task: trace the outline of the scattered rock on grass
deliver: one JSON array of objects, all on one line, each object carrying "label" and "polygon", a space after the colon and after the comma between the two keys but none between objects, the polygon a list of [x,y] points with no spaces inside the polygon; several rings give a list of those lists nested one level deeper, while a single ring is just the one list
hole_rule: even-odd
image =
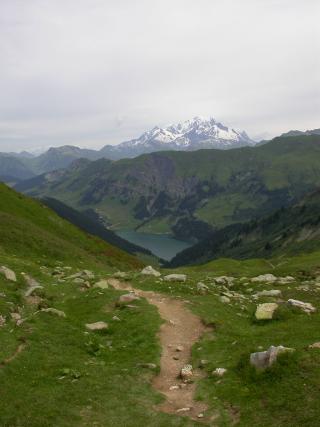
[{"label": "scattered rock on grass", "polygon": [[281,296],[281,290],[263,290],[261,291],[256,293],[255,296],[262,297],[264,296],[269,297],[276,297]]},{"label": "scattered rock on grass", "polygon": [[312,304],[303,302],[298,300],[290,299],[289,299],[287,303],[291,306],[292,306],[296,307],[309,314],[315,312],[316,310],[316,309]]},{"label": "scattered rock on grass", "polygon": [[134,292],[130,292],[130,293],[122,295],[119,298],[116,305],[119,306],[123,306],[131,303],[132,302],[136,301],[140,299]]},{"label": "scattered rock on grass", "polygon": [[184,274],[169,274],[171,275],[166,275],[164,278],[165,281],[174,282],[186,282],[187,278],[188,277]]},{"label": "scattered rock on grass", "polygon": [[85,325],[87,330],[92,331],[97,331],[106,330],[108,329],[108,325],[107,323],[102,321],[100,321],[93,323],[89,323]]},{"label": "scattered rock on grass", "polygon": [[272,320],[273,318],[274,313],[278,307],[278,304],[274,303],[266,303],[262,304],[259,304],[257,307],[255,314],[256,319],[259,320]]},{"label": "scattered rock on grass", "polygon": [[0,273],[2,273],[8,281],[9,280],[15,282],[17,281],[15,272],[12,270],[4,266],[1,266],[0,269]]},{"label": "scattered rock on grass", "polygon": [[150,275],[156,277],[160,277],[161,275],[161,273],[156,270],[151,266],[148,266],[144,268],[141,272],[142,275]]},{"label": "scattered rock on grass", "polygon": [[66,315],[63,311],[50,307],[52,308],[47,308],[41,309],[41,312],[43,312],[56,315],[59,317],[61,317],[65,318],[66,316]]},{"label": "scattered rock on grass", "polygon": [[108,289],[109,285],[107,280],[103,279],[104,280],[101,280],[95,283],[93,287],[96,288],[104,289]]},{"label": "scattered rock on grass", "polygon": [[320,349],[320,342],[316,342],[310,345],[309,344],[309,348],[314,349]]},{"label": "scattered rock on grass", "polygon": [[287,352],[291,352],[295,350],[291,348],[284,347],[280,345],[281,346],[274,347],[276,346],[270,346],[268,350],[261,352],[256,352],[251,354],[250,357],[250,364],[256,368],[259,369],[265,369],[269,367],[275,362],[276,362],[278,355]]},{"label": "scattered rock on grass", "polygon": [[212,375],[219,377],[222,377],[227,371],[227,369],[223,368],[216,368],[212,373]]},{"label": "scattered rock on grass", "polygon": [[263,274],[265,275],[260,275],[251,279],[251,282],[271,282],[269,283],[275,282],[277,281],[277,277],[272,274]]},{"label": "scattered rock on grass", "polygon": [[197,283],[197,292],[202,295],[206,295],[208,293],[209,289],[209,287],[203,283],[202,282],[198,282],[200,283]]}]

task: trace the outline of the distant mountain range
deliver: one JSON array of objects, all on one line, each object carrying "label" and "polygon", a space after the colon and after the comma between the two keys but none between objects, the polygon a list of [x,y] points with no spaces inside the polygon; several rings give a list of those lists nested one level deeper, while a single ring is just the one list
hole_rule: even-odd
[{"label": "distant mountain range", "polygon": [[244,131],[240,133],[223,125],[212,118],[206,119],[200,117],[196,117],[191,120],[164,128],[156,127],[142,134],[139,138],[124,142],[118,145],[108,145],[102,148],[101,152],[108,158],[115,160],[123,158],[132,158],[142,154],[159,151],[175,150],[176,151],[192,151],[206,148],[225,149],[238,148],[244,146],[251,146],[255,144]]},{"label": "distant mountain range", "polygon": [[320,135],[304,135],[295,137],[280,137],[258,147],[246,147],[230,150],[205,149],[192,152],[182,152],[170,151],[147,154],[134,159],[125,159],[118,161],[103,159],[92,161],[82,159],[75,162],[67,169],[44,174],[18,184],[16,189],[37,197],[53,197],[79,210],[93,209],[100,214],[111,227],[119,229],[135,229],[146,232],[170,233],[180,238],[188,239],[192,238],[203,239],[211,232],[232,224],[242,222],[268,214],[279,208],[289,206],[308,192],[320,187]]},{"label": "distant mountain range", "polygon": [[93,161],[102,158],[117,160],[124,158],[133,158],[146,153],[171,150],[178,151],[192,151],[205,148],[228,149],[245,146],[251,146],[255,144],[244,131],[240,133],[223,125],[212,118],[206,119],[197,117],[191,120],[164,128],[156,127],[144,133],[138,138],[115,145],[106,145],[100,150],[84,149],[69,145],[50,149],[40,155],[36,156],[28,152],[16,153],[0,153],[0,179],[9,182],[22,180],[40,174],[67,167],[76,159],[84,158]]}]

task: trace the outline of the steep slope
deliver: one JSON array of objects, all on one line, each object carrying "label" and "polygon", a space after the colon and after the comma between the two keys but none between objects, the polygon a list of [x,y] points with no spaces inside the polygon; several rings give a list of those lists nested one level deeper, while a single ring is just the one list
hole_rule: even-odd
[{"label": "steep slope", "polygon": [[188,264],[198,264],[222,257],[227,257],[241,259],[263,257],[265,258],[282,254],[291,255],[313,251],[320,250],[320,189],[303,198],[300,202],[292,206],[278,210],[269,216],[242,224],[231,225],[211,234],[204,240],[178,254],[168,265],[175,267]]},{"label": "steep slope", "polygon": [[160,151],[170,150],[183,151],[192,151],[206,148],[227,149],[256,144],[248,136],[244,131],[240,133],[223,125],[212,118],[207,119],[196,117],[190,120],[164,128],[156,127],[142,134],[139,138],[124,142],[115,146],[109,145],[102,148],[101,151],[106,157],[114,160],[118,160],[122,158],[132,158],[142,154]]},{"label": "steep slope", "polygon": [[140,266],[141,264],[138,260],[119,249],[97,238],[87,234],[58,216],[50,209],[36,201],[22,195],[0,183],[0,254],[12,254],[29,258],[42,257],[43,253],[48,257],[62,260],[71,258],[75,258],[79,261],[102,263],[118,269],[122,266]]},{"label": "steep slope", "polygon": [[145,225],[151,231],[176,233],[180,236],[202,238],[208,232],[234,223],[247,221],[252,218],[270,213],[274,210],[292,203],[308,192],[320,186],[320,136],[310,136],[278,138],[260,147],[247,147],[231,150],[201,150],[193,152],[167,152],[144,155],[135,159],[112,162],[103,159],[83,165],[75,170],[72,169],[38,177],[36,183],[32,180],[17,186],[20,190],[36,196],[47,196],[56,198],[80,210],[94,209],[105,218],[108,223],[118,228],[138,228],[143,232]]},{"label": "steep slope", "polygon": [[89,234],[96,236],[110,244],[119,248],[133,255],[140,254],[153,255],[150,251],[127,241],[106,228],[101,222],[100,217],[93,211],[82,213],[53,198],[42,198],[41,202],[57,213],[60,216]]}]

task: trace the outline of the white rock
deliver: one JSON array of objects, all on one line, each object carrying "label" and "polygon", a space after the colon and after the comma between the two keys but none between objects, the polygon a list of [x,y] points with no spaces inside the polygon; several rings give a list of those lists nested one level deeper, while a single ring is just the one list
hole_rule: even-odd
[{"label": "white rock", "polygon": [[216,376],[221,377],[227,372],[227,369],[223,368],[216,368],[212,373],[212,375]]},{"label": "white rock", "polygon": [[224,295],[223,295],[220,297],[220,301],[223,303],[230,303],[231,299],[230,301],[230,298]]},{"label": "white rock", "polygon": [[278,307],[278,304],[274,303],[265,303],[263,304],[259,304],[257,307],[255,314],[256,319],[259,320],[269,320],[273,319],[273,315],[275,311]]},{"label": "white rock", "polygon": [[307,313],[312,313],[316,311],[316,309],[312,304],[300,301],[298,300],[290,299],[286,302],[290,305],[299,308],[303,311]]},{"label": "white rock", "polygon": [[180,375],[183,380],[187,380],[191,378],[193,375],[193,369],[192,365],[188,364],[183,367],[180,372]]},{"label": "white rock", "polygon": [[101,280],[95,283],[93,287],[96,288],[104,289],[108,289],[109,285],[108,280],[102,279],[104,280]]},{"label": "white rock", "polygon": [[221,276],[219,277],[215,277],[214,280],[216,284],[221,285],[232,286],[235,279],[234,277],[230,276]]},{"label": "white rock", "polygon": [[165,281],[174,282],[186,282],[187,278],[188,277],[184,274],[169,274],[171,275],[166,275],[164,278]]},{"label": "white rock", "polygon": [[197,286],[197,290],[199,294],[204,295],[208,293],[209,289],[209,287],[203,283],[202,282],[198,282],[196,286]]},{"label": "white rock", "polygon": [[320,342],[316,342],[308,346],[309,348],[314,349],[320,349]]},{"label": "white rock", "polygon": [[0,273],[2,273],[8,281],[9,280],[15,282],[17,281],[15,272],[12,270],[4,266],[1,266],[0,269]]},{"label": "white rock", "polygon": [[261,296],[274,297],[281,296],[281,291],[279,290],[263,290],[261,291],[256,293],[255,296],[259,297]]},{"label": "white rock", "polygon": [[142,275],[150,275],[156,277],[160,277],[161,275],[161,273],[156,270],[151,266],[148,266],[144,268],[141,272]]},{"label": "white rock", "polygon": [[89,323],[85,325],[87,330],[91,331],[95,331],[106,330],[108,329],[108,325],[107,323],[102,321],[100,321],[93,323]]},{"label": "white rock", "polygon": [[124,305],[128,304],[132,302],[141,299],[133,292],[129,292],[131,293],[125,294],[120,296],[118,300],[117,305]]},{"label": "white rock", "polygon": [[287,348],[280,345],[280,346],[276,347],[271,345],[267,351],[252,353],[250,356],[250,364],[258,369],[264,369],[271,366],[277,359],[278,355],[285,352],[291,352],[295,350],[291,348]]},{"label": "white rock", "polygon": [[263,275],[260,275],[251,279],[251,282],[275,282],[279,279],[277,277],[272,274],[267,274]]}]

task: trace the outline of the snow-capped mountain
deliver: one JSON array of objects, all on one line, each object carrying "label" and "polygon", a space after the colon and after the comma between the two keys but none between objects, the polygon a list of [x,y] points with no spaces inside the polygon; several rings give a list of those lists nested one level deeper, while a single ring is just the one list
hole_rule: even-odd
[{"label": "snow-capped mountain", "polygon": [[236,130],[229,128],[218,122],[213,118],[206,119],[200,117],[196,117],[192,119],[175,125],[171,125],[165,128],[156,127],[142,134],[139,138],[124,142],[114,146],[108,145],[102,148],[101,152],[107,157],[113,159],[119,159],[125,157],[134,157],[141,154],[155,151],[172,150],[183,150],[190,151],[204,148],[227,149],[245,146],[251,146],[256,143],[249,138],[245,132],[237,132]]}]

